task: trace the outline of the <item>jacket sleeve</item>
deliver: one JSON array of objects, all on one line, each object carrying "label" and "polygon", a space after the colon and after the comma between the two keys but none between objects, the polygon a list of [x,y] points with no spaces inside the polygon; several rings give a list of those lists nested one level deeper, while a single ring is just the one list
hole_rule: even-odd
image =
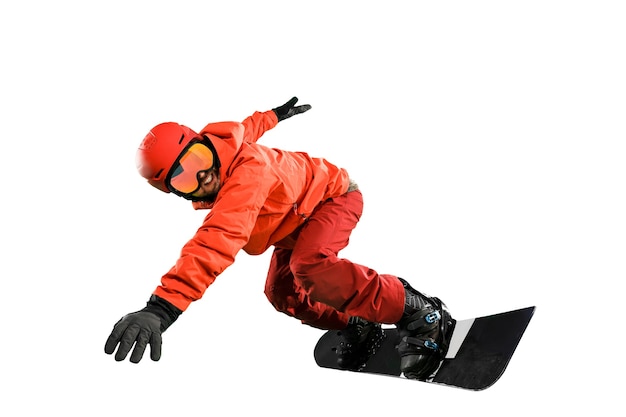
[{"label": "jacket sleeve", "polygon": [[182,249],[178,262],[161,278],[161,283],[153,293],[166,300],[184,312],[192,302],[201,298],[206,290],[224,270],[234,262],[236,254],[247,244],[260,211],[270,191],[271,185],[267,178],[271,176],[266,167],[253,159],[235,169],[223,186],[213,207],[194,236]]},{"label": "jacket sleeve", "polygon": [[262,112],[256,112],[241,122],[245,128],[244,133],[244,142],[253,143],[257,141],[266,131],[271,129],[277,125],[278,121],[276,114],[273,110]]}]

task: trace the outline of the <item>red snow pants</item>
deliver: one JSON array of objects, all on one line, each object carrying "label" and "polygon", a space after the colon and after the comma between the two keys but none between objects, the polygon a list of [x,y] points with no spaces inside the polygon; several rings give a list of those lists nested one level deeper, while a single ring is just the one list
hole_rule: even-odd
[{"label": "red snow pants", "polygon": [[271,260],[265,288],[265,295],[277,310],[301,320],[304,324],[323,329],[345,329],[349,316],[357,316],[373,322],[393,324],[400,320],[404,307],[404,288],[396,276],[378,273],[372,269],[338,257],[338,252],[347,246],[352,231],[356,226],[363,211],[363,200],[361,192],[356,190],[321,203],[304,225],[288,238],[276,245]]}]

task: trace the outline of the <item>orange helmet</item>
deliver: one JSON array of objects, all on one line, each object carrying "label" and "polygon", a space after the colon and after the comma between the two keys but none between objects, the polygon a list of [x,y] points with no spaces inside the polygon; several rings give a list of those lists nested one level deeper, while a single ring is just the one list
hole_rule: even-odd
[{"label": "orange helmet", "polygon": [[171,186],[170,181],[172,168],[180,163],[179,159],[182,153],[188,149],[192,142],[200,142],[206,144],[214,154],[213,148],[208,138],[199,135],[188,127],[172,122],[166,122],[158,125],[151,129],[140,145],[136,155],[136,165],[140,175],[147,179],[149,184],[166,193],[173,192],[179,195],[185,195]]}]

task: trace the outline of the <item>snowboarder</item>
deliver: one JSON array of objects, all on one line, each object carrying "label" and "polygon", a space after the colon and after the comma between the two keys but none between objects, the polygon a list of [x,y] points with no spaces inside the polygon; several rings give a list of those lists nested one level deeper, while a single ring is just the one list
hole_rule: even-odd
[{"label": "snowboarder", "polygon": [[310,105],[296,105],[298,98],[294,97],[286,103],[266,112],[256,112],[241,122],[210,123],[197,133],[182,124],[167,122],[155,126],[142,141],[137,152],[137,170],[155,188],[191,201],[194,209],[210,209],[200,228],[183,248],[176,264],[164,275],[143,309],[126,315],[116,323],[105,345],[106,354],[115,354],[116,361],[123,361],[131,350],[130,362],[139,363],[149,343],[152,361],[161,359],[161,335],[187,309],[191,302],[198,300],[221,272],[231,265],[240,249],[254,256],[274,247],[265,286],[266,297],[278,311],[299,319],[302,323],[321,329],[342,329],[343,340],[337,348],[337,363],[343,369],[359,369],[383,337],[381,323],[396,324],[403,338],[398,347],[403,372],[409,378],[424,379],[433,371],[445,353],[445,327],[441,323],[448,314],[442,303],[415,290],[404,280],[392,274],[381,274],[370,268],[338,257],[338,252],[347,246],[350,235],[361,217],[363,205],[362,194],[345,169],[336,166],[325,159],[312,157],[305,153],[272,149],[256,143],[263,134],[285,119],[309,111]]}]

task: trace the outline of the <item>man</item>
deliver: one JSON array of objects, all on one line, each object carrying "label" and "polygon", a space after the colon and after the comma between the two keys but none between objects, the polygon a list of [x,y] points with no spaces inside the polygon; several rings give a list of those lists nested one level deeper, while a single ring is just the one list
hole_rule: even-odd
[{"label": "man", "polygon": [[144,309],[127,315],[117,322],[105,345],[105,352],[110,355],[117,349],[115,360],[123,361],[132,348],[130,362],[139,363],[148,344],[154,361],[159,360],[161,353],[161,335],[193,301],[198,300],[221,272],[232,264],[240,249],[255,256],[274,246],[264,293],[276,309],[314,327],[325,329],[342,329],[343,340],[337,348],[338,365],[346,369],[360,369],[384,334],[380,323],[397,324],[402,340],[398,347],[403,372],[408,378],[425,379],[436,369],[447,348],[445,340],[451,318],[441,301],[421,294],[400,278],[339,258],[337,253],[347,246],[350,235],[362,215],[363,202],[361,193],[346,171],[321,158],[314,158],[305,153],[271,149],[256,143],[263,134],[283,120],[308,111],[311,105],[296,106],[297,100],[295,96],[286,103],[269,111],[255,113],[241,122],[210,123],[198,133],[185,126],[170,122],[159,124],[148,133],[137,151],[137,166],[140,174],[155,188],[190,200],[194,208],[210,210],[197,232],[183,248],[176,264],[163,276]]}]

